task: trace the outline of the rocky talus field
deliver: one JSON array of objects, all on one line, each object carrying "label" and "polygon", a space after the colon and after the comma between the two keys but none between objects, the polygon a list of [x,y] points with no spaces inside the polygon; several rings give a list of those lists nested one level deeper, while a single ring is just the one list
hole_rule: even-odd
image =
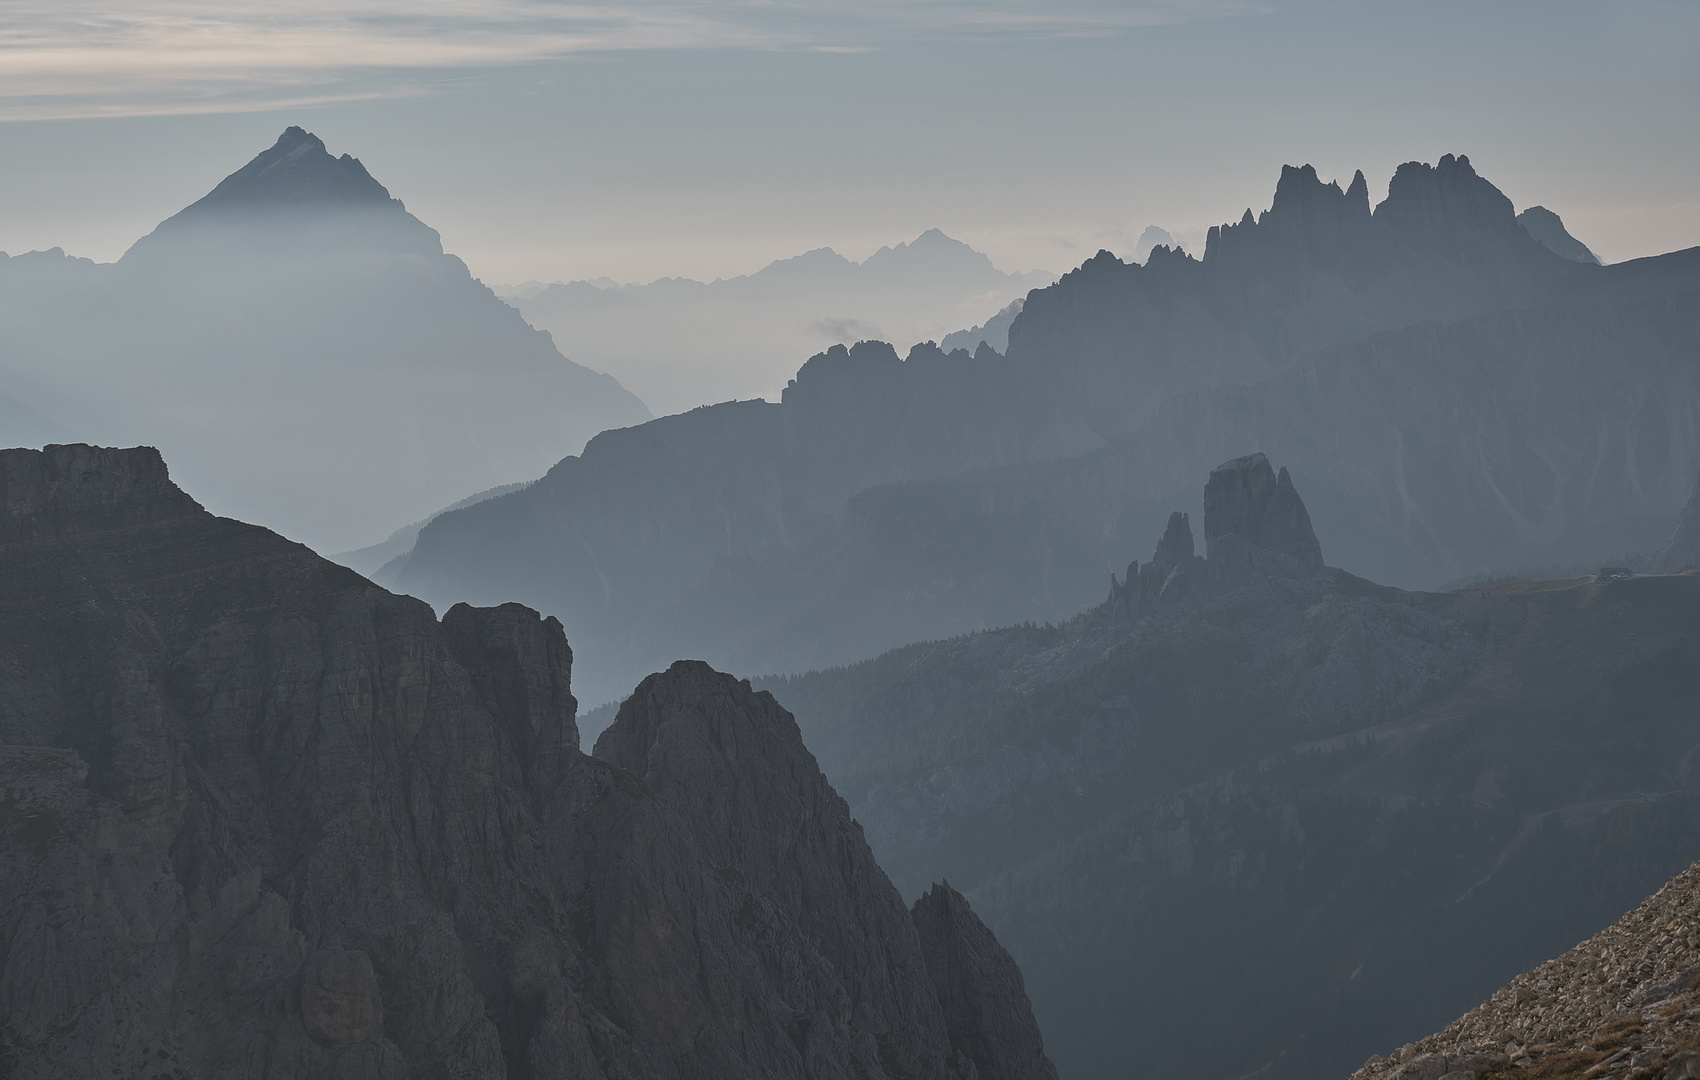
[{"label": "rocky talus field", "polygon": [[1613,925],[1564,954],[1521,975],[1439,1033],[1370,1060],[1352,1076],[1354,1080],[1470,1080],[1498,1077],[1544,1080],[1611,1077],[1632,1080],[1697,1080],[1700,1076],[1700,863],[1696,863]]}]

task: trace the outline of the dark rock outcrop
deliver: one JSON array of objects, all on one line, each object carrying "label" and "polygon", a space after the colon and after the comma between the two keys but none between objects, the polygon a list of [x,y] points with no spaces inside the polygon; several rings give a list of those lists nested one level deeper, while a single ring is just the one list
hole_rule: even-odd
[{"label": "dark rock outcrop", "polygon": [[1306,508],[1284,466],[1277,476],[1263,453],[1259,452],[1224,463],[1211,472],[1204,491],[1204,524],[1206,555],[1197,557],[1188,514],[1174,510],[1149,564],[1130,563],[1125,587],[1112,576],[1108,610],[1118,613],[1143,613],[1159,603],[1174,603],[1203,589],[1220,591],[1267,574],[1303,579],[1324,569],[1321,551]]},{"label": "dark rock outcrop", "polygon": [[937,884],[914,903],[912,913],[926,961],[953,1045],[973,1063],[981,1080],[1056,1080],[1057,1070],[1043,1054],[1039,1031],[1033,1017],[1020,970],[960,894],[945,883]]},{"label": "dark rock outcrop", "polygon": [[[424,603],[395,595],[265,530],[208,514],[172,483],[156,451],[60,446],[0,452],[0,1060],[11,1078],[108,1075],[301,1078],[492,1078],[977,1077],[954,1043],[914,924],[784,712],[770,697],[696,663],[647,680],[604,739],[609,762],[579,752],[569,648],[559,623],[520,606],[452,609],[439,624]],[[992,955],[998,982],[959,990],[995,999],[1009,982]]]},{"label": "dark rock outcrop", "polygon": [[1284,466],[1277,477],[1264,454],[1260,452],[1224,463],[1211,472],[1204,491],[1204,530],[1207,562],[1219,573],[1240,566],[1298,576],[1314,573],[1323,567],[1321,550],[1306,509]]}]

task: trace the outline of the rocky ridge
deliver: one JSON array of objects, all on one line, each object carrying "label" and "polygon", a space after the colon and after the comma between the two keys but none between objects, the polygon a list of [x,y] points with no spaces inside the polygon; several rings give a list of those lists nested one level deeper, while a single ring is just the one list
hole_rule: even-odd
[{"label": "rocky ridge", "polygon": [[1352,1080],[1475,1080],[1481,1076],[1537,1079],[1613,1077],[1619,1080],[1697,1080],[1700,1076],[1700,866],[1697,862],[1612,925],[1571,950],[1512,980],[1482,1004],[1438,1033],[1367,1061]]},{"label": "rocky ridge", "polygon": [[1100,599],[1103,579],[1138,555],[1176,506],[1200,520],[1196,479],[1218,462],[1257,445],[1303,476],[1309,507],[1337,565],[1386,584],[1417,588],[1517,566],[1615,560],[1663,541],[1700,459],[1692,419],[1700,388],[1691,358],[1700,339],[1700,250],[1605,267],[1566,260],[1531,237],[1508,198],[1459,157],[1405,164],[1373,208],[1366,179],[1327,183],[1310,167],[1283,168],[1270,209],[1219,229],[1202,259],[1162,246],[1141,266],[1103,252],[1022,303],[1003,353],[862,342],[811,357],[777,402],[730,402],[599,437],[522,496],[443,516],[424,531],[396,586],[439,604],[517,597],[564,618],[585,647],[582,686],[597,701],[613,700],[654,664],[687,653],[736,670],[800,671],[856,662],[902,644],[1013,623],[1065,620]]},{"label": "rocky ridge", "polygon": [[[0,1072],[14,1080],[103,1076],[276,1080],[793,1078],[1051,1079],[1015,965],[947,889],[953,921],[910,914],[801,740],[795,721],[772,697],[700,663],[681,662],[643,682],[592,758],[579,751],[570,649],[559,623],[518,605],[452,608],[443,619],[268,531],[209,514],[172,482],[157,451],[57,446],[0,452]],[[986,1056],[985,1016],[1017,1036]]]}]

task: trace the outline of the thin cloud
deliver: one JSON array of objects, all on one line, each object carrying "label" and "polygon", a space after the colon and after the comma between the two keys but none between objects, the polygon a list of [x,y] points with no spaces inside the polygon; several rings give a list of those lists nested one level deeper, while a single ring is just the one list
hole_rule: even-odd
[{"label": "thin cloud", "polygon": [[1078,0],[1071,3],[867,0],[853,8],[826,0],[644,0],[619,5],[560,3],[537,0],[257,0],[212,3],[204,0],[0,0],[0,120],[243,110],[413,94],[444,70],[535,63],[583,52],[692,49],[861,51],[900,41],[964,35],[1089,35],[1241,12],[1249,6],[1229,1],[1124,3]]}]

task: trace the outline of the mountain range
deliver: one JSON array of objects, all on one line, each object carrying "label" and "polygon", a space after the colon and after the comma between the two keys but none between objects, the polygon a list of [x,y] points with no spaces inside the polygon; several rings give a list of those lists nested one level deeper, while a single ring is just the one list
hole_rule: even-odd
[{"label": "mountain range", "polygon": [[1047,288],[1030,291],[1007,327],[1007,351],[917,345],[904,357],[879,341],[834,347],[804,363],[777,401],[726,402],[599,436],[525,490],[436,518],[383,580],[438,605],[519,598],[563,619],[579,641],[586,700],[607,700],[674,655],[698,655],[734,670],[788,672],[852,662],[902,643],[1025,621],[1058,621],[1090,605],[1176,506],[1197,510],[1195,478],[1251,442],[1288,463],[1342,568],[1404,588],[1533,565],[1621,560],[1665,543],[1700,457],[1700,249],[1606,267],[1565,257],[1531,236],[1502,192],[1450,154],[1434,165],[1403,164],[1374,208],[1362,173],[1344,189],[1306,168],[1284,168],[1269,211],[1211,230],[1202,258],[1159,245],[1142,266],[1101,253]]},{"label": "mountain range", "polygon": [[570,648],[559,623],[518,605],[434,614],[265,529],[209,514],[171,480],[157,450],[61,446],[0,452],[0,989],[0,1073],[17,1080],[101,1076],[386,1080],[416,1077],[558,1080],[1055,1080],[1016,967],[959,893],[940,883],[909,907],[876,864],[857,825],[772,695],[690,660],[643,680],[589,756],[580,751]]},{"label": "mountain range", "polygon": [[733,398],[773,397],[783,388],[798,359],[831,344],[879,338],[897,341],[935,340],[1057,279],[1047,272],[1007,273],[998,270],[987,256],[933,228],[910,241],[882,248],[858,264],[827,247],[771,263],[753,274],[707,282],[667,277],[647,284],[620,284],[607,280],[525,284],[496,290],[534,326],[549,331],[568,353],[616,375],[659,412],[672,413]]},{"label": "mountain range", "polygon": [[1608,573],[1558,581],[1513,580],[1451,593],[1403,592],[1327,566],[1296,477],[1258,453],[1219,465],[1204,487],[1200,554],[1191,513],[1173,511],[1151,557],[1110,579],[1107,598],[1061,625],[1026,625],[910,645],[848,668],[754,681],[785,702],[899,888],[909,895],[941,877],[960,887],[1021,964],[1049,1050],[1062,1074],[1080,1080],[1125,1076],[1342,1077],[1360,1062],[1440,1028],[1519,972],[1593,934],[1700,855],[1700,569],[1670,576]]},{"label": "mountain range", "polygon": [[413,216],[354,157],[330,155],[319,138],[293,126],[271,147],[135,244],[115,264],[97,264],[56,250],[0,259],[0,440],[9,446],[78,440],[158,445],[211,504],[223,512],[265,523],[329,552],[359,546],[473,492],[535,476],[601,430],[648,420],[648,408],[611,378],[574,364],[443,250],[438,234]]}]

